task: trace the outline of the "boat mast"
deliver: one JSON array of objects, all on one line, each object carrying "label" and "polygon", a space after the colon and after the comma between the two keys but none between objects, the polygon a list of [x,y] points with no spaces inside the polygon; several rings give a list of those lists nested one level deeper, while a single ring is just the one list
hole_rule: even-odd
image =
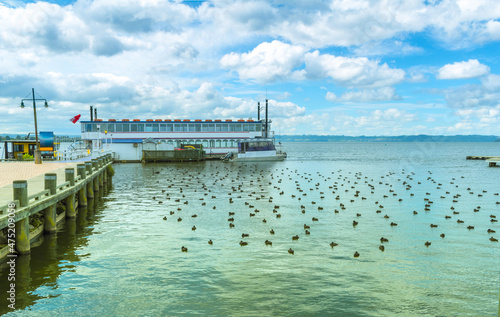
[{"label": "boat mast", "polygon": [[268,138],[268,99],[266,99],[265,112],[265,138]]}]

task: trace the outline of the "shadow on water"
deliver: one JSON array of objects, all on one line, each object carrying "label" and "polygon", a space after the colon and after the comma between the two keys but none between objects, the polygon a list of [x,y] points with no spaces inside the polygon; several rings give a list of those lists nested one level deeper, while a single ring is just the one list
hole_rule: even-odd
[{"label": "shadow on water", "polygon": [[[22,310],[32,305],[46,296],[41,296],[35,291],[41,287],[47,287],[54,290],[58,288],[57,279],[65,272],[72,271],[82,259],[89,255],[78,253],[84,247],[88,245],[88,236],[94,232],[94,225],[101,219],[100,212],[102,211],[105,198],[101,197],[97,199],[88,199],[88,207],[79,207],[77,217],[73,219],[69,219],[58,225],[57,233],[49,235],[42,235],[31,247],[31,254],[19,256],[15,259],[15,281],[9,281],[11,266],[5,261],[0,264],[0,315],[13,311],[8,305],[12,304],[7,297],[11,283],[15,283],[15,310]],[[49,295],[48,297],[56,297],[59,295]]]}]

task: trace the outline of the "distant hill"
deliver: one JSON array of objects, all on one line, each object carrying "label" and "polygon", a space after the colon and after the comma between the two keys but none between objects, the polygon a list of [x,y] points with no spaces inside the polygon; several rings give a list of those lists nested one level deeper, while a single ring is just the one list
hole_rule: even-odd
[{"label": "distant hill", "polygon": [[500,142],[499,136],[487,135],[455,135],[451,136],[435,135],[413,135],[391,136],[354,136],[332,135],[283,135],[275,137],[282,142]]}]

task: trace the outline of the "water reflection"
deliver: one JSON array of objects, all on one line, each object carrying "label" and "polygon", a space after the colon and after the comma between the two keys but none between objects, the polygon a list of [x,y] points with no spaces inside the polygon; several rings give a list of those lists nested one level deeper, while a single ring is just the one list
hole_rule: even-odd
[{"label": "water reflection", "polygon": [[[38,241],[32,245],[30,254],[16,257],[15,274],[16,296],[15,306],[17,310],[26,308],[48,295],[36,290],[46,287],[53,290],[59,289],[57,281],[63,272],[72,271],[86,255],[82,255],[78,252],[88,245],[89,237],[94,230],[92,226],[99,221],[99,217],[103,204],[103,195],[99,199],[88,200],[88,207],[79,207],[77,217],[73,219],[68,219],[58,226],[56,234],[42,235]],[[0,265],[0,294],[7,294],[10,284],[8,277],[10,267],[5,262]],[[0,299],[0,316],[10,311],[6,296],[2,295]],[[49,297],[59,296],[56,294]]]}]

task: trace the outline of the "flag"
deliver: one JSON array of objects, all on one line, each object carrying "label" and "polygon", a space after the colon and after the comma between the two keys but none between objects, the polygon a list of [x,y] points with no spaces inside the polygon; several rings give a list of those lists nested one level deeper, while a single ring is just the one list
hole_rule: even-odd
[{"label": "flag", "polygon": [[81,116],[79,113],[78,115],[70,119],[71,122],[75,124],[80,118]]}]

